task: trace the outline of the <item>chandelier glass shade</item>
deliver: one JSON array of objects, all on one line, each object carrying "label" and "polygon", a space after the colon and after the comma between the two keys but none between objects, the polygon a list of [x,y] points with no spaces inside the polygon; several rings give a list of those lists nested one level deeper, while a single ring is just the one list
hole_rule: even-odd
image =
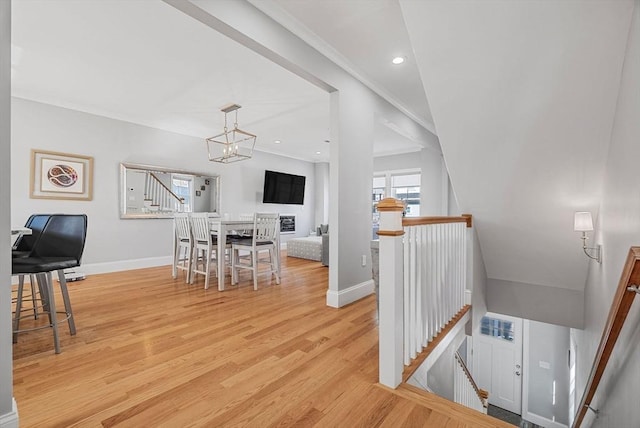
[{"label": "chandelier glass shade", "polygon": [[[224,114],[224,132],[206,139],[209,160],[214,162],[225,163],[231,163],[249,159],[252,157],[257,136],[253,134],[238,128],[237,111],[241,106],[236,104],[232,104],[221,109]],[[229,130],[227,122],[227,115],[232,112],[235,112],[235,119],[233,128]]]}]

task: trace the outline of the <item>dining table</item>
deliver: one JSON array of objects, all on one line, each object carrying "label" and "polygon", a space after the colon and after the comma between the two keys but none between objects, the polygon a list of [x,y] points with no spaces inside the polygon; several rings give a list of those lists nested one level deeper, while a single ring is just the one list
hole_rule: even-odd
[{"label": "dining table", "polygon": [[22,226],[11,227],[11,246],[13,247],[18,238],[24,235],[31,235],[33,231],[29,228]]},{"label": "dining table", "polygon": [[[233,234],[235,235],[234,231],[243,231],[252,230],[254,226],[253,219],[247,220],[228,220],[217,218],[210,218],[211,233],[217,236],[217,245],[216,249],[218,268],[218,291],[225,291],[225,251],[227,236]],[[278,223],[277,231],[276,256],[280,261],[280,227]],[[278,263],[278,274],[280,274],[280,263]]]}]

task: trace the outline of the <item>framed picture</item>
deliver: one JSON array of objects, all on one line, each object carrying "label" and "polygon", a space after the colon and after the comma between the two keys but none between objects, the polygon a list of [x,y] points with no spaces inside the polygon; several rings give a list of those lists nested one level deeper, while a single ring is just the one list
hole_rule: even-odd
[{"label": "framed picture", "polygon": [[32,149],[31,157],[30,198],[39,199],[92,200],[93,168],[93,157],[65,153],[44,151]]},{"label": "framed picture", "polygon": [[201,191],[197,190],[195,192],[195,196],[199,197],[200,195],[201,197]]},{"label": "framed picture", "polygon": [[206,186],[205,185],[201,185],[200,189],[201,191],[205,191],[206,190]]}]

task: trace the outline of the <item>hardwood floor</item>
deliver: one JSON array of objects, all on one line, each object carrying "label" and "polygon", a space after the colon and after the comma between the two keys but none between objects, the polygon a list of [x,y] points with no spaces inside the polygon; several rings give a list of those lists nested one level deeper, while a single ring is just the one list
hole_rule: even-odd
[{"label": "hardwood floor", "polygon": [[394,391],[377,384],[378,342],[374,295],[339,310],[325,306],[328,269],[317,262],[284,257],[281,285],[261,277],[258,291],[253,290],[249,275],[242,276],[240,284],[220,293],[214,288],[204,291],[202,277],[193,285],[185,284],[183,276],[173,281],[170,266],[109,274],[89,276],[86,280],[68,284],[79,333],[72,338],[65,323],[61,327],[62,354],[54,355],[50,328],[22,334],[14,346],[14,395],[18,404],[21,427],[205,427],[238,426],[263,427],[289,426],[348,427],[505,427],[510,425],[429,394],[423,395],[406,386]]}]

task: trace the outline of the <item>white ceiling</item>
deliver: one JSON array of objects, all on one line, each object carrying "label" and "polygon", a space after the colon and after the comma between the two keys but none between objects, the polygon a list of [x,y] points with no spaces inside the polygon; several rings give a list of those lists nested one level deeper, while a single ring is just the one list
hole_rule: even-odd
[{"label": "white ceiling", "polygon": [[[398,0],[249,0],[257,7],[347,70],[435,135],[435,128],[425,93],[421,89],[422,83]],[[394,57],[405,57],[405,63],[396,66],[391,62]]]},{"label": "white ceiling", "polygon": [[[232,102],[244,106],[239,112],[239,127],[258,135],[256,149],[309,161],[329,161],[329,98],[327,93],[161,1],[77,0],[32,0],[14,2],[12,9],[12,92],[14,96],[105,116],[204,139],[220,132],[223,126],[223,115],[219,109]],[[386,129],[374,142],[374,154],[384,154],[419,150],[422,146]]]},{"label": "white ceiling", "polygon": [[[15,96],[132,122],[204,139],[220,132],[224,123],[220,108],[231,102],[244,106],[239,112],[239,127],[258,135],[257,149],[311,161],[329,159],[329,145],[324,142],[329,136],[329,98],[327,93],[196,21],[161,1],[15,1],[12,10],[12,42],[14,46],[12,92]],[[283,142],[278,145],[274,143],[277,138]],[[207,150],[203,141],[203,156]]]}]

